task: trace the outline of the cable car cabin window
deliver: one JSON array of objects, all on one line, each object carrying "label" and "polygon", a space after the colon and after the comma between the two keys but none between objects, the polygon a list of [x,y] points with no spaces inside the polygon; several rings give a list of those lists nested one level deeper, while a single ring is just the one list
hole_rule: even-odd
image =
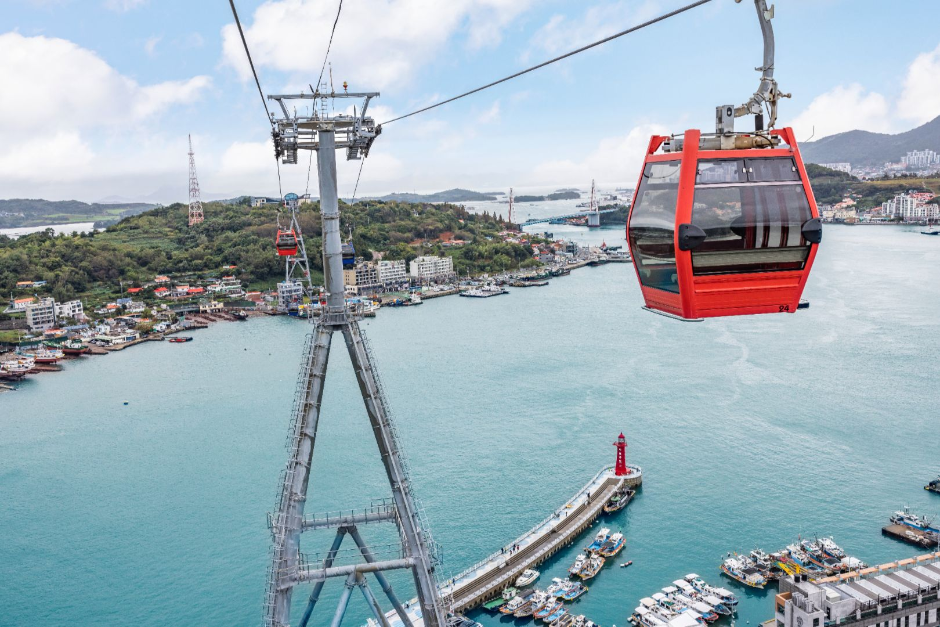
[{"label": "cable car cabin window", "polygon": [[692,250],[693,274],[699,275],[802,270],[810,250],[810,244],[802,237],[801,230],[803,223],[811,218],[811,211],[802,184],[798,181],[792,182],[725,185],[702,185],[696,187],[691,221],[708,235],[701,245]]},{"label": "cable car cabin window", "polygon": [[744,160],[719,160],[715,161],[698,161],[697,168],[696,184],[742,183],[747,182],[747,177]]},{"label": "cable car cabin window", "polygon": [[630,219],[629,233],[631,246],[641,282],[644,286],[679,294],[676,265],[674,237],[676,208],[678,193],[680,162],[671,162],[649,163],[645,166]]},{"label": "cable car cabin window", "polygon": [[800,175],[792,158],[783,157],[785,158],[772,158],[746,159],[745,164],[747,168],[748,180],[754,182],[800,181]]}]

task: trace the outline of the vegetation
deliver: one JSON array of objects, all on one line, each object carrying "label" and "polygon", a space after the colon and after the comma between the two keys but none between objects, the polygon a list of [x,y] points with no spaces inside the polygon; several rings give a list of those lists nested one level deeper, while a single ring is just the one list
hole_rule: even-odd
[{"label": "vegetation", "polygon": [[538,202],[560,200],[564,200],[579,199],[581,196],[579,192],[571,190],[565,190],[545,195],[547,196],[523,195],[517,196],[513,199],[517,202]]},{"label": "vegetation", "polygon": [[[187,280],[232,274],[255,289],[272,287],[283,277],[284,261],[276,255],[273,243],[277,230],[278,210],[272,206],[251,209],[246,198],[236,204],[204,203],[206,222],[189,228],[187,205],[177,204],[158,208],[125,219],[102,232],[79,235],[56,235],[50,230],[13,239],[0,235],[0,292],[11,294],[18,280],[47,280],[41,291],[61,301],[82,296],[92,306],[120,295],[122,280],[124,289],[152,281],[157,274],[172,274]],[[522,245],[502,242],[497,235],[507,225],[500,219],[487,213],[473,214],[458,206],[375,201],[363,201],[343,206],[342,234],[352,232],[357,255],[370,259],[383,252],[385,258],[409,260],[424,254],[451,255],[457,272],[474,274],[511,269],[533,263],[530,250]],[[315,203],[302,207],[299,217],[315,282],[322,282],[320,206]],[[453,238],[467,242],[461,246],[444,247],[442,242]],[[237,266],[236,270],[222,270],[229,265]]]},{"label": "vegetation", "polygon": [[409,202],[418,203],[423,202],[445,202],[452,203],[457,202],[480,201],[492,201],[497,199],[498,193],[481,193],[464,189],[457,188],[425,195],[413,193],[395,193],[377,198],[374,200]]},{"label": "vegetation", "polygon": [[81,222],[101,222],[114,223],[124,217],[143,212],[156,206],[152,204],[136,203],[114,204],[88,204],[77,201],[51,201],[35,199],[10,199],[0,201],[0,228],[28,227]]},{"label": "vegetation", "polygon": [[912,189],[930,191],[936,194],[940,193],[940,178],[905,177],[870,181],[862,181],[849,174],[813,164],[806,164],[807,170],[817,203],[821,205],[838,203],[848,196],[855,199],[859,209],[865,210],[880,206],[884,202],[891,199],[898,194]]}]

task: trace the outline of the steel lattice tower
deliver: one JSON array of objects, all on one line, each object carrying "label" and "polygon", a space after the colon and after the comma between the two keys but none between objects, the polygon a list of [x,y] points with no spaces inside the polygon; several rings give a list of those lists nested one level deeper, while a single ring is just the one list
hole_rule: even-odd
[{"label": "steel lattice tower", "polygon": [[[287,627],[290,623],[292,592],[301,583],[314,582],[300,626],[305,627],[311,618],[326,580],[342,576],[346,582],[330,625],[340,626],[353,590],[359,587],[379,625],[389,625],[364,576],[370,572],[405,625],[413,625],[382,572],[395,569],[411,570],[424,623],[428,627],[445,627],[445,610],[434,575],[437,559],[428,526],[413,493],[405,460],[368,342],[358,325],[359,313],[346,302],[342,268],[342,251],[335,151],[344,147],[348,159],[364,158],[381,128],[365,115],[370,100],[379,93],[322,94],[315,90],[310,95],[268,96],[279,104],[284,118],[273,118],[275,153],[284,163],[296,163],[299,149],[316,150],[323,238],[323,263],[327,302],[307,339],[295,398],[289,444],[290,456],[283,474],[275,512],[271,515],[272,555],[265,598],[264,621],[265,627]],[[305,515],[318,423],[331,343],[335,331],[343,335],[389,483],[392,496],[366,508],[336,516]],[[305,117],[289,114],[284,100],[342,98],[365,98],[359,114],[326,116],[326,108]],[[400,541],[393,555],[377,555],[363,540],[357,526],[386,521],[396,524]],[[309,561],[299,548],[303,531],[336,529],[332,546],[322,559]],[[355,559],[346,561],[339,548],[348,534],[356,545]],[[313,624],[327,625],[323,617]]]},{"label": "steel lattice tower", "polygon": [[201,223],[204,219],[203,209],[200,197],[200,190],[195,168],[194,153],[192,147],[191,135],[189,135],[189,150],[188,154],[189,158],[189,227]]}]

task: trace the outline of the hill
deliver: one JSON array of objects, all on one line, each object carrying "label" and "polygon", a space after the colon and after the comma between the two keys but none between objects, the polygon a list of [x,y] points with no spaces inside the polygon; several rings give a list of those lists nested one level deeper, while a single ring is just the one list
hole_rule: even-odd
[{"label": "hill", "polygon": [[801,144],[800,148],[804,161],[814,163],[827,163],[848,162],[857,166],[880,165],[886,162],[896,162],[910,151],[929,149],[940,152],[940,116],[930,122],[914,129],[894,135],[855,130],[837,134],[812,142]]},{"label": "hill", "polygon": [[857,201],[859,209],[866,210],[879,206],[896,195],[914,189],[940,193],[940,178],[930,178],[908,177],[868,181],[861,181],[852,175],[813,164],[809,162],[806,166],[816,201],[820,205],[835,204],[847,197],[852,197]]},{"label": "hill", "polygon": [[486,194],[464,189],[456,188],[430,194],[402,193],[395,193],[375,198],[375,200],[419,203],[422,202],[444,202],[449,203],[475,201],[490,201],[498,199],[495,194]]},{"label": "hill", "polygon": [[121,218],[131,216],[153,208],[158,205],[144,203],[90,204],[78,201],[51,201],[39,199],[9,199],[0,201],[0,228],[25,227],[82,222],[115,222]]},{"label": "hill", "polygon": [[[240,204],[204,203],[206,221],[192,228],[188,227],[188,206],[179,203],[131,216],[104,231],[78,235],[55,235],[49,230],[13,239],[0,235],[0,294],[9,295],[21,280],[47,280],[39,294],[52,294],[58,301],[82,296],[87,306],[106,301],[120,294],[119,280],[124,282],[124,288],[149,282],[158,274],[209,278],[231,273],[222,266],[237,265],[236,277],[255,289],[272,287],[283,278],[284,262],[277,256],[273,244],[277,230],[277,208],[270,206],[251,209],[246,198]],[[353,242],[358,255],[372,260],[374,252],[383,252],[384,258],[410,260],[421,254],[453,256],[455,270],[463,275],[512,269],[538,263],[531,259],[531,250],[523,245],[502,242],[497,234],[507,225],[489,213],[474,214],[457,205],[413,204],[372,200],[343,206],[342,233],[353,231]],[[310,204],[299,215],[315,282],[322,282],[321,223],[318,203]],[[468,244],[445,248],[439,240],[452,237]]]}]

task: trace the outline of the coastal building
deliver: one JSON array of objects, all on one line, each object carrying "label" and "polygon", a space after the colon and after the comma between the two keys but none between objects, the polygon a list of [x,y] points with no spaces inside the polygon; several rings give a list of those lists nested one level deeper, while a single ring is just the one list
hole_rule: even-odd
[{"label": "coastal building", "polygon": [[927,203],[925,199],[929,199],[926,194],[920,193],[904,193],[896,195],[893,199],[882,203],[882,212],[885,216],[907,220],[935,219],[940,217],[940,205]]},{"label": "coastal building", "polygon": [[83,303],[79,300],[74,300],[61,303],[55,303],[55,316],[58,318],[69,318],[77,320],[80,320],[84,318]]},{"label": "coastal building", "polygon": [[852,170],[851,163],[845,162],[839,162],[835,163],[830,163],[818,164],[822,167],[828,168],[834,170],[851,174]]},{"label": "coastal building", "polygon": [[25,309],[27,325],[31,331],[44,331],[54,327],[56,322],[55,311],[55,301],[51,298],[44,298],[35,303],[28,305]]},{"label": "coastal building", "polygon": [[28,306],[36,302],[36,297],[25,297],[27,298],[14,299],[11,305],[10,310],[15,311],[25,311]]},{"label": "coastal building", "polygon": [[450,278],[454,273],[452,257],[420,256],[410,262],[410,274],[416,279],[423,282],[432,282],[444,280]]},{"label": "coastal building", "polygon": [[902,157],[901,162],[908,167],[927,167],[940,164],[940,154],[928,149],[926,150],[908,152],[905,157]]},{"label": "coastal building", "polygon": [[298,281],[284,281],[277,284],[277,307],[278,311],[287,312],[292,306],[295,307],[302,302],[303,294],[303,285]]},{"label": "coastal building", "polygon": [[[361,294],[368,293],[373,293],[381,288],[382,284],[379,280],[377,265],[372,262],[360,262],[355,265],[354,272],[354,284],[357,293]],[[344,277],[346,272],[344,270]]]},{"label": "coastal building", "polygon": [[384,261],[377,262],[378,282],[386,286],[397,285],[406,282],[408,278],[404,260]]},{"label": "coastal building", "polygon": [[775,598],[775,627],[822,627],[836,625],[847,627],[924,627],[937,625],[940,606],[938,591],[940,587],[940,553],[934,553],[857,571],[841,574],[810,582],[805,575],[790,576],[780,581],[779,592]]}]

